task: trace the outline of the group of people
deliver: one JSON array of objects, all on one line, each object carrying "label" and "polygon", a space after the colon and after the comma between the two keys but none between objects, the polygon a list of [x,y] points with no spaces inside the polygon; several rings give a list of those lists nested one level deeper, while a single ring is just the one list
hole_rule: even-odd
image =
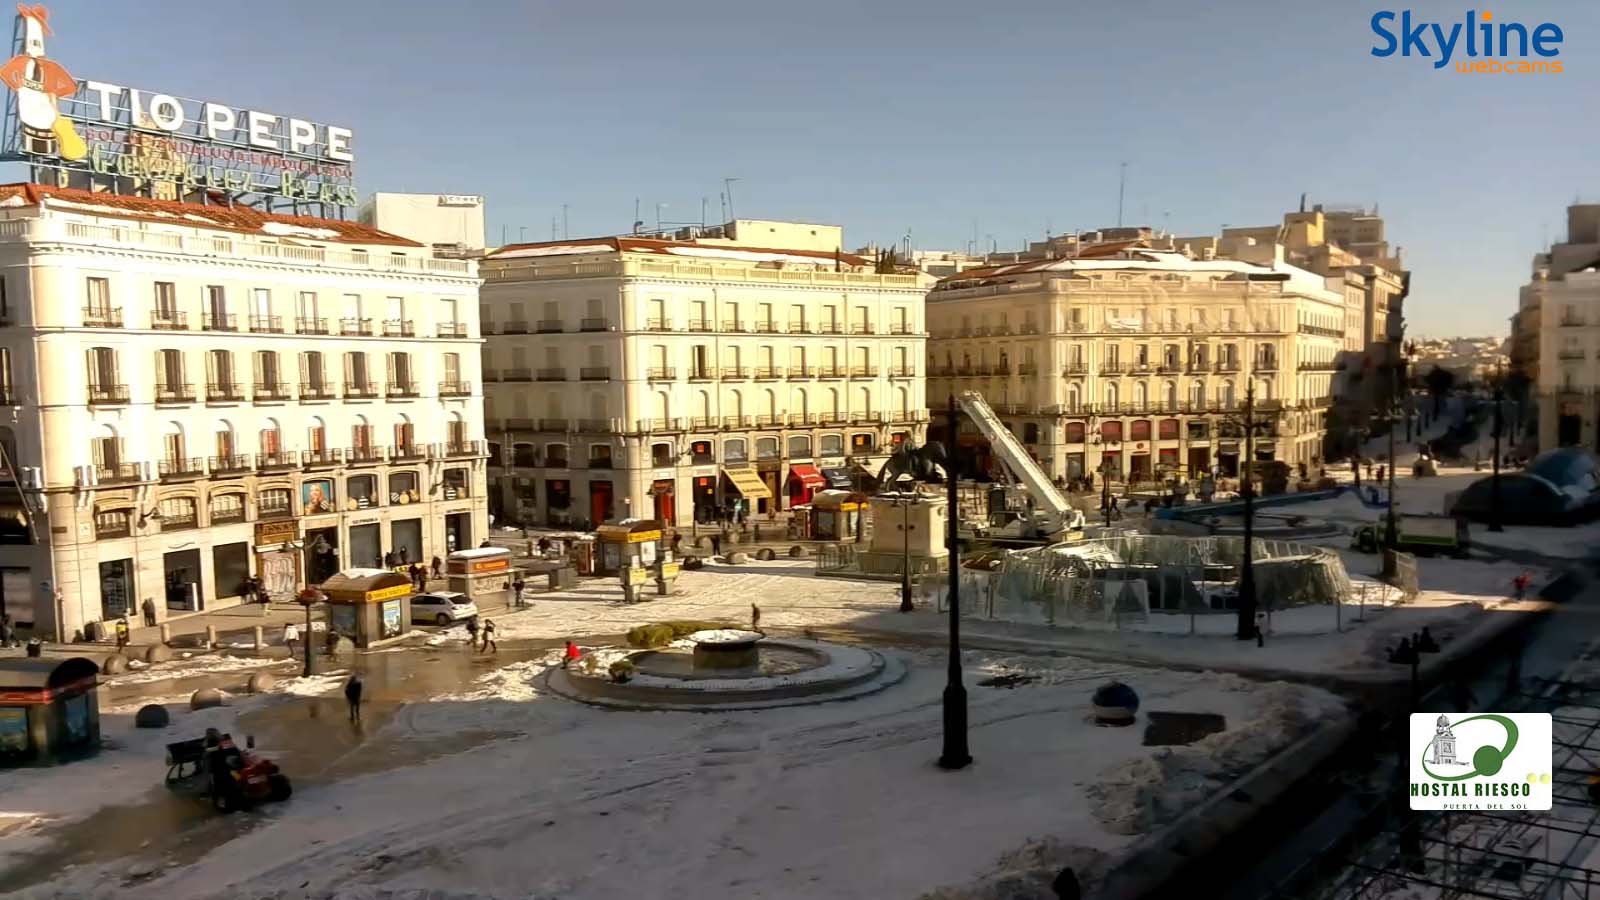
[{"label": "group of people", "polygon": [[[420,592],[426,590],[426,583],[430,575],[430,570],[419,563],[412,563],[405,569],[416,591]],[[436,555],[431,561],[431,577],[435,579],[442,577],[442,560]]]},{"label": "group of people", "polygon": [[498,648],[495,638],[496,626],[492,619],[484,618],[481,624],[475,616],[467,619],[466,626],[469,636],[469,647],[480,652],[497,652]]}]

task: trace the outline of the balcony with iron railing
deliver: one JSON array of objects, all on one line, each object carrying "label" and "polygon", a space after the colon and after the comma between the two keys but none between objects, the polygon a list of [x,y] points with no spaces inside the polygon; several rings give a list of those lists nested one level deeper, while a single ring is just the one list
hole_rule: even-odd
[{"label": "balcony with iron railing", "polygon": [[580,320],[580,331],[585,332],[603,332],[612,330],[612,327],[608,319],[604,317],[585,317]]},{"label": "balcony with iron railing", "polygon": [[848,368],[840,365],[834,365],[830,366],[823,366],[816,368],[815,377],[822,380],[832,380],[844,378],[848,376]]},{"label": "balcony with iron railing", "polygon": [[655,317],[647,318],[646,325],[646,330],[653,332],[669,332],[674,331],[673,321],[669,318]]},{"label": "balcony with iron railing", "polygon": [[369,318],[346,317],[340,319],[340,335],[345,336],[373,336],[373,320]]},{"label": "balcony with iron railing", "polygon": [[197,401],[194,385],[189,383],[175,384],[157,383],[156,388],[156,404],[191,404]]},{"label": "balcony with iron railing", "polygon": [[792,322],[787,324],[787,333],[792,334],[798,334],[803,335],[812,333],[811,328],[804,322]]},{"label": "balcony with iron railing", "polygon": [[158,475],[163,480],[174,480],[188,478],[198,478],[204,476],[204,457],[168,457],[158,461]]},{"label": "balcony with iron railing", "polygon": [[[722,418],[722,427],[729,430],[744,429],[752,427],[753,421],[753,417],[749,416],[726,416]],[[727,462],[734,462],[730,457]]]},{"label": "balcony with iron railing", "polygon": [[519,367],[502,370],[501,375],[501,380],[507,382],[529,382],[533,381],[533,369],[526,367]]},{"label": "balcony with iron railing", "polygon": [[249,320],[249,328],[252,333],[271,333],[280,334],[284,332],[282,317],[273,315],[250,315]]},{"label": "balcony with iron railing", "polygon": [[1252,367],[1254,371],[1263,372],[1279,370],[1279,363],[1277,359],[1273,357],[1263,357],[1255,359]]},{"label": "balcony with iron railing", "polygon": [[672,367],[650,367],[647,372],[647,380],[652,381],[668,381],[675,380],[676,376],[676,370]]},{"label": "balcony with iron railing", "polygon": [[485,454],[484,442],[479,440],[449,441],[442,445],[442,455],[447,458],[460,458],[481,456]]},{"label": "balcony with iron railing", "polygon": [[722,381],[741,381],[748,380],[750,376],[750,370],[748,367],[736,366],[723,366],[720,370],[719,376]]},{"label": "balcony with iron railing", "polygon": [[372,465],[384,462],[384,448],[379,445],[358,445],[350,447],[347,453],[347,463],[354,465]]},{"label": "balcony with iron railing", "polygon": [[690,426],[691,430],[702,431],[717,428],[721,420],[717,417],[695,416],[690,418]]},{"label": "balcony with iron railing", "polygon": [[1564,348],[1559,350],[1556,355],[1558,359],[1571,360],[1581,360],[1586,358],[1586,351],[1579,349]]},{"label": "balcony with iron railing", "polygon": [[369,381],[353,380],[344,382],[344,399],[378,399],[379,393],[376,382]]},{"label": "balcony with iron railing", "polygon": [[910,366],[895,365],[888,368],[888,376],[892,379],[914,378],[914,368]]},{"label": "balcony with iron railing", "polygon": [[603,419],[581,418],[574,421],[573,430],[579,433],[590,434],[611,432],[613,424],[610,419]]},{"label": "balcony with iron railing", "polygon": [[1087,374],[1088,370],[1088,364],[1081,362],[1069,362],[1063,366],[1063,376],[1082,376]]},{"label": "balcony with iron railing", "polygon": [[530,330],[530,325],[528,321],[524,320],[513,320],[502,323],[499,327],[499,334],[506,335],[515,335],[528,334]]},{"label": "balcony with iron railing", "polygon": [[532,420],[535,424],[533,430],[542,432],[563,433],[569,431],[570,420],[566,418],[545,417]]},{"label": "balcony with iron railing", "polygon": [[1039,370],[1038,362],[1024,362],[1017,365],[1017,375],[1024,376],[1037,375]]},{"label": "balcony with iron railing", "polygon": [[1102,362],[1099,367],[1099,372],[1103,375],[1118,375],[1123,374],[1128,370],[1127,366],[1118,362]]},{"label": "balcony with iron railing", "polygon": [[415,336],[414,320],[408,319],[385,319],[382,324],[383,335],[389,337],[402,337],[409,338]]},{"label": "balcony with iron railing", "polygon": [[266,382],[255,382],[254,387],[253,397],[256,402],[288,401],[293,399],[289,384],[281,381],[268,381]]},{"label": "balcony with iron railing", "polygon": [[301,464],[306,467],[335,466],[343,463],[343,453],[340,449],[332,448],[302,450],[301,457]]},{"label": "balcony with iron railing", "polygon": [[1211,373],[1211,365],[1205,358],[1199,358],[1190,361],[1188,365],[1188,371],[1190,374],[1201,375]]},{"label": "balcony with iron railing", "polygon": [[329,335],[328,319],[316,317],[296,317],[295,322],[296,334]]},{"label": "balcony with iron railing", "polygon": [[235,475],[250,471],[252,467],[252,458],[249,454],[216,455],[209,458],[209,470],[212,476]]},{"label": "balcony with iron railing", "polygon": [[130,399],[128,386],[124,384],[91,384],[88,389],[88,400],[90,405],[117,405],[129,403]]},{"label": "balcony with iron railing", "polygon": [[891,323],[889,333],[892,335],[906,335],[913,334],[912,326],[908,323],[902,322]]},{"label": "balcony with iron railing", "polygon": [[687,380],[694,382],[705,382],[717,379],[717,368],[708,366],[695,366],[690,369],[687,374]]},{"label": "balcony with iron railing", "polygon": [[769,380],[777,380],[784,377],[784,373],[781,368],[772,366],[757,366],[753,372],[753,378],[758,381]]},{"label": "balcony with iron railing", "polygon": [[214,332],[238,332],[238,318],[236,314],[207,312],[202,314],[202,330]]},{"label": "balcony with iron railing", "polygon": [[[1335,371],[1341,368],[1342,364],[1336,361],[1329,360],[1327,361],[1305,361],[1298,363],[1296,368],[1300,371]],[[1264,371],[1266,367],[1259,364],[1255,367],[1257,371]],[[1278,367],[1275,362],[1269,367],[1274,370]]]},{"label": "balcony with iron railing", "polygon": [[391,462],[410,462],[419,461],[427,458],[424,445],[413,444],[400,444],[392,445],[389,449],[389,455]]},{"label": "balcony with iron railing", "polygon": [[812,367],[794,367],[792,366],[787,368],[787,377],[791,379],[808,379],[816,377],[816,369]]},{"label": "balcony with iron railing", "polygon": [[151,329],[156,330],[177,331],[188,330],[187,312],[172,310],[157,310],[151,314]]},{"label": "balcony with iron railing", "polygon": [[683,431],[683,423],[681,418],[655,418],[642,421],[642,430],[653,432]]},{"label": "balcony with iron railing", "polygon": [[876,378],[878,375],[878,367],[870,365],[855,365],[850,368],[849,377],[853,379],[865,379]]},{"label": "balcony with iron railing", "polygon": [[300,461],[299,455],[295,451],[281,450],[263,451],[257,455],[257,464],[259,469],[263,471],[288,469],[297,466]]},{"label": "balcony with iron railing", "polygon": [[1157,364],[1157,372],[1161,374],[1178,374],[1182,372],[1183,368],[1182,364],[1174,360],[1167,360]]},{"label": "balcony with iron railing", "polygon": [[1238,360],[1220,360],[1215,365],[1215,372],[1222,373],[1236,372],[1240,371],[1241,366]]},{"label": "balcony with iron railing", "polygon": [[611,378],[611,369],[607,366],[593,366],[589,367],[580,367],[579,374],[581,381],[609,381]]},{"label": "balcony with iron railing", "polygon": [[818,325],[816,329],[816,333],[824,335],[841,335],[845,333],[844,325],[839,322],[825,322]]},{"label": "balcony with iron railing", "polygon": [[737,320],[724,320],[721,324],[721,332],[743,333],[747,331],[744,322]]},{"label": "balcony with iron railing", "polygon": [[759,321],[752,323],[751,332],[759,334],[775,334],[779,332],[775,321],[767,320],[769,321]]},{"label": "balcony with iron railing", "polygon": [[472,383],[455,379],[454,381],[440,381],[438,387],[438,396],[443,397],[467,397],[472,395]]},{"label": "balcony with iron railing", "polygon": [[386,397],[391,398],[417,398],[420,394],[417,382],[406,380],[390,380],[386,386]]},{"label": "balcony with iron railing", "polygon": [[1563,315],[1559,322],[1560,327],[1581,327],[1586,324],[1585,319],[1579,316]]},{"label": "balcony with iron railing", "polygon": [[323,401],[335,399],[336,394],[333,384],[326,381],[300,382],[299,397],[301,401]]},{"label": "balcony with iron railing", "polygon": [[697,332],[702,333],[713,331],[711,320],[702,318],[691,318],[686,324],[685,330],[689,332]]},{"label": "balcony with iron railing", "polygon": [[440,338],[464,338],[468,336],[467,327],[465,323],[455,322],[445,322],[436,325],[436,336]]},{"label": "balcony with iron railing", "polygon": [[119,462],[115,463],[101,463],[94,466],[97,481],[102,484],[136,482],[144,480],[145,476],[143,464],[131,462]]},{"label": "balcony with iron railing", "polygon": [[854,335],[872,335],[876,334],[876,330],[871,322],[858,322],[851,325],[850,333]]},{"label": "balcony with iron railing", "polygon": [[95,328],[122,328],[124,324],[122,308],[95,306],[90,306],[83,309],[82,314],[84,327]]},{"label": "balcony with iron railing", "polygon": [[755,426],[759,428],[767,428],[782,427],[786,422],[786,418],[781,414],[767,414],[755,416]]},{"label": "balcony with iron railing", "polygon": [[541,319],[536,321],[536,333],[546,334],[551,333],[562,333],[564,329],[563,319]]},{"label": "balcony with iron railing", "polygon": [[567,380],[567,370],[563,367],[542,367],[537,369],[535,376],[535,381],[546,382],[563,382]]},{"label": "balcony with iron railing", "polygon": [[208,382],[206,389],[206,403],[233,403],[242,402],[247,398],[241,382]]}]

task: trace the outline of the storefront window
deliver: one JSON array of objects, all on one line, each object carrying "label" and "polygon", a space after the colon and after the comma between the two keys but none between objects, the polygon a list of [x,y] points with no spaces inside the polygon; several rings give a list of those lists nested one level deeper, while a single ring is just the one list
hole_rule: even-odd
[{"label": "storefront window", "polygon": [[131,598],[133,568],[131,558],[99,563],[100,592],[102,612],[101,617],[103,621],[110,621],[132,612]]},{"label": "storefront window", "polygon": [[691,462],[698,465],[715,463],[715,458],[711,441],[693,441],[690,446]]},{"label": "storefront window", "polygon": [[417,473],[411,471],[393,472],[388,477],[389,504],[406,504],[418,502],[420,498],[418,491],[418,478]]},{"label": "storefront window", "polygon": [[551,509],[560,510],[570,509],[571,503],[570,482],[566,480],[546,480],[546,490],[547,504]]},{"label": "storefront window", "polygon": [[361,475],[347,478],[346,482],[347,504],[357,509],[363,509],[378,506],[377,487],[377,480],[375,475]]},{"label": "storefront window", "polygon": [[246,580],[249,576],[249,546],[245,541],[215,546],[213,550],[214,594],[219,598],[239,596],[244,597]]},{"label": "storefront window", "polygon": [[392,547],[397,563],[401,565],[424,560],[422,548],[422,524],[420,519],[395,520],[391,525]]},{"label": "storefront window", "polygon": [[656,443],[651,446],[651,465],[656,468],[669,467],[673,464],[672,444],[666,443]]},{"label": "storefront window", "polygon": [[875,435],[868,433],[856,433],[851,435],[851,450],[852,454],[872,453],[876,448]]},{"label": "storefront window", "polygon": [[469,470],[461,468],[444,469],[443,476],[443,500],[454,500],[469,497]]},{"label": "storefront window", "polygon": [[218,492],[211,495],[209,503],[210,524],[215,525],[242,522],[246,519],[245,513],[244,494],[240,492]]},{"label": "storefront window", "polygon": [[1209,431],[1208,426],[1208,422],[1201,420],[1192,420],[1187,423],[1188,440],[1203,440],[1207,439]]}]

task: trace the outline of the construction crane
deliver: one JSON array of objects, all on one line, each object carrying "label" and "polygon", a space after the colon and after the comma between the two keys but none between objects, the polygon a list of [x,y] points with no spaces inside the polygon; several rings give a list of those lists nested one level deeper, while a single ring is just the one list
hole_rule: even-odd
[{"label": "construction crane", "polygon": [[997,521],[992,513],[988,523],[978,530],[978,536],[1030,540],[1057,540],[1068,531],[1081,531],[1086,523],[1083,513],[1073,507],[1011,431],[996,415],[981,395],[975,391],[964,391],[956,397],[963,410],[990,443],[992,449],[1028,494],[1029,515],[1003,517],[1004,521]]}]

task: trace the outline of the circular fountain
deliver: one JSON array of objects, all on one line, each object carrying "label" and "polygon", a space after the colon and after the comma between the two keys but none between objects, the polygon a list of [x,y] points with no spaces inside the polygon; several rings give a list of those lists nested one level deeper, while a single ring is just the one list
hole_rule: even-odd
[{"label": "circular fountain", "polygon": [[[699,631],[658,650],[595,650],[598,665],[551,669],[544,677],[546,686],[554,693],[587,703],[625,709],[710,710],[753,709],[845,699],[875,692],[896,682],[906,673],[903,664],[874,650],[806,639],[775,638],[759,632],[728,628]],[[625,681],[610,677],[610,669],[624,659],[632,666]]]}]

